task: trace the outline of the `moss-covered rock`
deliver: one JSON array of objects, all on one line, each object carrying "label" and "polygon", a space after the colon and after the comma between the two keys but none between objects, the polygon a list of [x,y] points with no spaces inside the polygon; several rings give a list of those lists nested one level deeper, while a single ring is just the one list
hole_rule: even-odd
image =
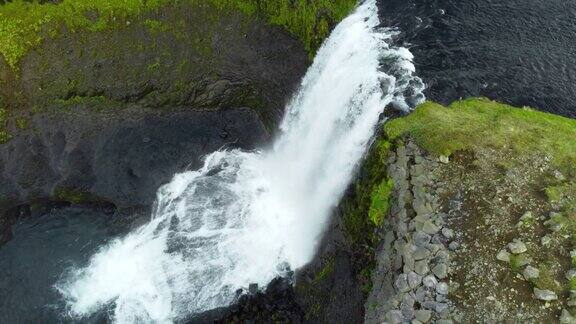
[{"label": "moss-covered rock", "polygon": [[[149,28],[151,32],[165,32],[171,30],[173,26],[154,19],[140,19],[141,16],[148,16],[164,7],[178,5],[179,1],[163,0],[146,1],[140,0],[121,1],[115,0],[96,1],[68,0],[56,2],[35,2],[16,0],[0,6],[0,37],[3,41],[0,45],[0,53],[11,67],[17,69],[20,61],[29,51],[64,32],[98,32],[127,27],[132,24],[142,24]],[[284,27],[302,42],[311,55],[327,35],[331,26],[345,16],[356,4],[356,0],[339,0],[335,1],[317,0],[299,0],[295,1],[273,0],[263,2],[252,0],[190,0],[182,2],[197,8],[206,7],[214,7],[221,13],[235,9],[247,15],[259,17],[270,23]],[[180,32],[181,37],[186,35]],[[206,45],[196,44],[201,47]],[[205,50],[210,50],[207,46]]]}]

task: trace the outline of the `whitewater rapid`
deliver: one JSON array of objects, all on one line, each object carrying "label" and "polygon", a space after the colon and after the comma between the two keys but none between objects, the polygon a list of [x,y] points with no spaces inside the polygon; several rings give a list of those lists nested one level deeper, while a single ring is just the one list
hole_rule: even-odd
[{"label": "whitewater rapid", "polygon": [[221,150],[207,156],[202,169],[177,174],[170,183],[159,189],[155,209],[149,223],[101,248],[84,268],[72,269],[56,287],[67,301],[69,317],[83,318],[104,310],[110,313],[111,320],[120,323],[148,322],[167,323],[188,318],[193,314],[228,305],[234,301],[237,290],[246,288],[253,282],[263,287],[275,277],[284,275],[288,268],[295,270],[310,262],[330,215],[350,181],[354,170],[365,153],[385,108],[390,105],[405,109],[423,100],[421,80],[415,76],[410,51],[389,45],[396,31],[376,27],[379,23],[375,0],[364,3],[338,25],[319,51],[300,88],[289,104],[278,135],[272,146],[261,151]]}]

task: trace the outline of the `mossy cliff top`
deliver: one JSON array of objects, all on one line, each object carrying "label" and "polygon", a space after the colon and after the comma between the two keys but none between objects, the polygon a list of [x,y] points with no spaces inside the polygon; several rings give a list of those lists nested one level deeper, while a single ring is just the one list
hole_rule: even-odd
[{"label": "mossy cliff top", "polygon": [[[448,107],[432,102],[426,102],[418,107],[409,115],[388,121],[384,126],[383,134],[376,140],[360,172],[359,178],[353,185],[349,194],[343,201],[342,208],[346,235],[357,255],[355,265],[358,279],[367,292],[370,288],[369,280],[373,262],[373,256],[379,237],[377,229],[384,224],[396,191],[387,170],[390,154],[411,140],[437,160],[461,160],[451,165],[461,171],[446,174],[446,181],[463,182],[467,174],[472,178],[467,180],[476,189],[489,184],[495,179],[505,179],[511,174],[519,174],[518,179],[537,179],[525,184],[530,194],[518,194],[526,199],[543,199],[542,205],[563,213],[568,220],[576,218],[576,120],[533,110],[529,108],[518,108],[481,98],[471,98],[453,103]],[[542,161],[548,167],[544,168],[533,161]],[[498,194],[491,193],[485,196],[498,197]],[[517,190],[515,186],[505,190]]]},{"label": "mossy cliff top", "polygon": [[459,150],[472,150],[476,148],[485,147],[502,150],[509,150],[518,154],[544,154],[550,158],[556,166],[566,169],[572,169],[576,164],[576,120],[538,111],[528,108],[518,108],[481,98],[471,98],[456,102],[447,107],[431,102],[424,103],[408,116],[390,121],[385,126],[385,132],[388,137],[393,140],[405,135],[409,135],[415,139],[419,145],[431,153],[439,155],[449,155]]},{"label": "mossy cliff top", "polygon": [[17,68],[19,62],[29,51],[42,43],[46,38],[55,37],[65,28],[69,31],[101,31],[120,28],[130,25],[132,19],[166,6],[175,5],[185,2],[241,11],[245,14],[263,19],[272,24],[283,26],[303,43],[306,49],[312,54],[328,34],[331,26],[349,13],[356,4],[356,0],[297,0],[293,1],[283,0],[269,0],[265,1],[249,0],[106,0],[99,1],[65,0],[55,3],[43,3],[18,0],[0,6],[0,52],[11,67]]}]

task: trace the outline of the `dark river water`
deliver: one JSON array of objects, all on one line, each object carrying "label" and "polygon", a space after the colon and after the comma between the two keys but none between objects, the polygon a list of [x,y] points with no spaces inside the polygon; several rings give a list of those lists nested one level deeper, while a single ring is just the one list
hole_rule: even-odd
[{"label": "dark river water", "polygon": [[58,208],[35,217],[31,217],[20,221],[12,227],[14,238],[0,249],[0,323],[49,323],[70,322],[72,321],[61,316],[64,311],[64,304],[53,286],[70,267],[86,264],[90,256],[117,231],[110,232],[112,216],[91,209],[73,208]]},{"label": "dark river water", "polygon": [[[576,118],[576,0],[380,0],[382,25],[399,27],[402,31],[399,42],[410,48],[415,57],[418,73],[428,86],[427,98],[444,103],[470,96],[484,96],[516,105],[523,105]],[[111,233],[110,216],[90,209],[66,208],[51,211],[37,217],[22,220],[13,226],[14,238],[0,249],[0,323],[53,323],[62,321],[63,304],[53,286],[70,266],[85,264],[98,247],[119,232]]]},{"label": "dark river water", "polygon": [[408,47],[414,55],[418,74],[422,77],[428,87],[426,94],[428,98],[446,104],[458,99],[471,96],[483,96],[520,106],[530,106],[537,109],[576,118],[576,1],[572,0],[379,0],[383,25],[399,27],[402,31],[400,41]]}]

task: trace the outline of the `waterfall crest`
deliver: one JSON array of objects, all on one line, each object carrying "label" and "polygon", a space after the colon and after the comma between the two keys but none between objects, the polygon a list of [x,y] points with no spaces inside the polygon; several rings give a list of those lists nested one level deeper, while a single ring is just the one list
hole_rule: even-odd
[{"label": "waterfall crest", "polygon": [[364,3],[338,25],[319,51],[299,90],[288,106],[278,135],[272,146],[261,151],[221,150],[207,156],[202,169],[177,174],[170,183],[159,189],[155,209],[149,223],[101,248],[86,267],[74,270],[56,286],[67,301],[71,317],[80,318],[110,308],[111,320],[121,323],[144,322],[171,322],[186,318],[192,314],[228,305],[234,301],[237,290],[254,283],[264,286],[275,277],[283,275],[288,268],[297,269],[310,262],[333,207],[337,204],[367,148],[384,109],[391,104],[405,109],[422,100],[422,82],[415,76],[410,51],[390,45],[394,30],[377,27],[379,23],[375,1],[371,0]]}]

